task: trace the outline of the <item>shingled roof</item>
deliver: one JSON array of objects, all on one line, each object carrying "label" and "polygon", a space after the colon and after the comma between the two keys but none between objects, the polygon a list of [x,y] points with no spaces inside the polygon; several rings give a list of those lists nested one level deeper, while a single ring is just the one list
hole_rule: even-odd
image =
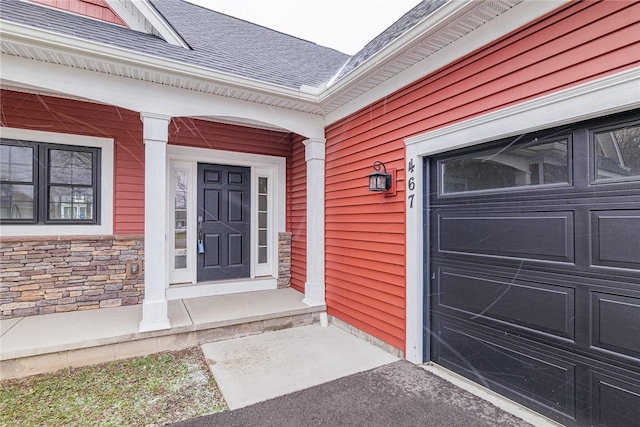
[{"label": "shingled roof", "polygon": [[347,63],[340,71],[336,79],[339,80],[375,54],[389,44],[405,33],[448,1],[449,0],[424,0],[404,15],[397,21],[370,42],[362,49],[352,57],[351,57]]},{"label": "shingled roof", "polygon": [[303,86],[319,87],[331,81],[338,81],[417,24],[449,0],[424,0],[388,28],[352,57],[335,50],[180,0],[149,0],[156,9],[188,45],[190,49],[170,44],[156,36],[78,15],[20,0],[1,0],[0,19],[133,51],[293,89],[299,89]]},{"label": "shingled roof", "polygon": [[163,0],[151,2],[191,48],[191,50],[169,44],[157,37],[119,26],[27,2],[16,0],[2,0],[0,19],[151,55],[294,89],[298,89],[303,85],[318,87],[330,80],[347,61],[349,56],[335,50],[254,24],[179,0]]}]

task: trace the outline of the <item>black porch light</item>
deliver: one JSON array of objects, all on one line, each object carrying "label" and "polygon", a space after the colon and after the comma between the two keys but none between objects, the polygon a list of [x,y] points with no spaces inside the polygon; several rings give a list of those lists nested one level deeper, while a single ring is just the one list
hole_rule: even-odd
[{"label": "black porch light", "polygon": [[390,189],[392,183],[391,174],[387,173],[386,167],[383,163],[379,161],[375,161],[373,165],[375,172],[368,175],[369,181],[369,191],[378,192],[382,192],[386,191]]}]

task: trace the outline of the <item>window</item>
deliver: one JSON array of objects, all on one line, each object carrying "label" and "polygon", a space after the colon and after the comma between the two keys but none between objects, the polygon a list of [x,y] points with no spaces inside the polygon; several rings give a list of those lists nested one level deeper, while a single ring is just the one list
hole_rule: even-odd
[{"label": "window", "polygon": [[268,177],[259,177],[258,180],[258,253],[258,264],[264,264],[268,262],[268,182]]},{"label": "window", "polygon": [[516,187],[535,186],[569,183],[569,137],[543,141],[534,140],[527,143],[509,146],[499,150],[485,150],[470,157],[447,160],[440,162],[442,181],[442,193],[447,194],[474,191],[503,189]]},{"label": "window", "polygon": [[174,212],[174,269],[178,270],[187,268],[187,261],[188,251],[187,247],[188,215],[189,189],[189,170],[185,169],[180,169],[174,168],[172,171],[174,202],[173,208]]},{"label": "window", "polygon": [[85,147],[6,139],[2,139],[0,145],[0,221],[4,224],[99,224],[98,205],[99,198],[100,148]]},{"label": "window", "polygon": [[596,181],[626,180],[640,177],[640,125],[634,125],[618,126],[605,131],[595,132],[593,135],[593,151],[595,155]]}]

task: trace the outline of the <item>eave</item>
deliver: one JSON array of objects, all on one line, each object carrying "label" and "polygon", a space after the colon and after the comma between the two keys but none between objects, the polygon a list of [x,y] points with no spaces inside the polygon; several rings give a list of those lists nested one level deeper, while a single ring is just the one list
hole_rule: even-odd
[{"label": "eave", "polygon": [[322,116],[327,126],[395,92],[419,79],[565,4],[570,0],[551,0],[544,2],[529,2],[521,0],[469,0],[448,2],[372,56],[344,77],[324,88],[308,88],[292,89],[155,56],[1,20],[0,29],[2,53],[21,57],[169,86]]},{"label": "eave", "polygon": [[309,94],[296,90],[176,61],[44,30],[0,20],[0,44],[3,54],[82,69],[201,92],[207,93],[314,114],[321,114],[317,95]]}]

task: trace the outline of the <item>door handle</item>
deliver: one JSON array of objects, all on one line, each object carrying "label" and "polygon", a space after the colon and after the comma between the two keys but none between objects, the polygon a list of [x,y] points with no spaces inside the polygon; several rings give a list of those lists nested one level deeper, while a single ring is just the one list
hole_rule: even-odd
[{"label": "door handle", "polygon": [[203,237],[203,218],[202,216],[198,216],[198,233],[197,248],[198,254],[204,254],[205,252],[204,242]]}]

